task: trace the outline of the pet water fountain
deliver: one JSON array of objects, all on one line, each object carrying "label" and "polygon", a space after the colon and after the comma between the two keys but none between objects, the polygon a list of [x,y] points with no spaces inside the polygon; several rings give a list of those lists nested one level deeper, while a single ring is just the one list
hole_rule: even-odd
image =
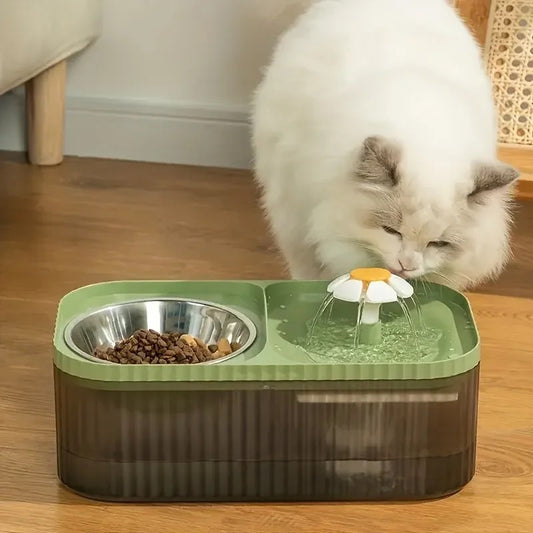
[{"label": "pet water fountain", "polygon": [[[119,281],[83,287],[68,294],[60,301],[54,338],[58,469],[60,480],[71,489],[90,498],[120,501],[226,501],[411,500],[440,497],[458,491],[474,476],[479,360],[479,339],[469,305],[464,295],[438,284],[410,283],[381,269],[358,269],[329,283],[309,281],[214,282],[184,281]],[[199,364],[114,364],[91,357],[93,348],[112,345],[140,328],[151,328],[160,332],[183,331],[209,344],[223,337],[241,346],[231,356]]]}]

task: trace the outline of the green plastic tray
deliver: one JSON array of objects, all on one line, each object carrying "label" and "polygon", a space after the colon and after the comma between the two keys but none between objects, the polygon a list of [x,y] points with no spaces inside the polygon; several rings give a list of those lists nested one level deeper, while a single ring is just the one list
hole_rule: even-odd
[{"label": "green plastic tray", "polygon": [[[444,330],[440,350],[444,355],[452,348],[461,355],[451,358],[445,355],[433,361],[410,363],[314,363],[295,341],[305,334],[306,322],[312,318],[324,296],[327,283],[310,281],[115,281],[87,286],[67,294],[60,302],[54,336],[55,364],[58,369],[75,377],[109,383],[131,382],[171,382],[191,385],[195,382],[218,382],[220,387],[233,382],[268,382],[372,380],[424,380],[454,376],[472,370],[479,362],[480,354],[479,337],[468,301],[462,294],[440,285],[425,283],[414,288],[422,305],[422,312],[426,325]],[[212,365],[116,365],[102,364],[84,359],[69,349],[63,338],[65,328],[70,320],[93,309],[135,299],[161,297],[179,297],[205,300],[227,306],[246,314],[257,326],[257,338],[251,347],[242,354],[223,363]]]}]

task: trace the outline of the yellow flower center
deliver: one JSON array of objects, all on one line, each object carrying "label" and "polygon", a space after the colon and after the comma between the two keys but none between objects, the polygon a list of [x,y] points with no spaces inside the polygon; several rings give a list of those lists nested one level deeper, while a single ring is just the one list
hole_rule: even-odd
[{"label": "yellow flower center", "polygon": [[371,282],[380,281],[389,281],[391,274],[388,270],[381,268],[358,268],[350,272],[350,279],[362,281],[365,285]]}]

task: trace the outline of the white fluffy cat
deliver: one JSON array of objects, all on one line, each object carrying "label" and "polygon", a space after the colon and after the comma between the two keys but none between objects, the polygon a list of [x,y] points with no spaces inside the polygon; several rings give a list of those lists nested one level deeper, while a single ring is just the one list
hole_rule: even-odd
[{"label": "white fluffy cat", "polygon": [[303,12],[280,39],[254,100],[253,137],[257,178],[263,190],[264,206],[275,237],[294,278],[309,279],[332,278],[356,267],[382,265],[407,278],[424,277],[462,289],[499,275],[509,256],[509,201],[518,172],[496,160],[496,122],[490,83],[483,69],[480,50],[453,8],[444,0],[285,0],[269,0],[268,7],[299,4]]}]

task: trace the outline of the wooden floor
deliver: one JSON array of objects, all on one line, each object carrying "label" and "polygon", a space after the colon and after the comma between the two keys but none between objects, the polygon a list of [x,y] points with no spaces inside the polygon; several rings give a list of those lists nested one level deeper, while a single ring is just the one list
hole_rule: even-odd
[{"label": "wooden floor", "polygon": [[69,158],[61,167],[42,169],[29,167],[16,156],[3,153],[0,157],[0,356],[4,367],[0,375],[0,533],[81,532],[88,533],[241,532],[308,532],[326,533],[379,531],[384,532],[465,532],[524,533],[533,531],[533,282],[533,202],[519,204],[514,232],[516,256],[503,279],[470,295],[483,340],[483,356],[479,416],[477,476],[461,493],[440,501],[401,505],[325,504],[293,505],[114,505],[94,502],[78,497],[59,485],[56,476],[51,342],[57,300],[68,291],[85,284],[113,279],[138,278],[278,278],[284,275],[281,264],[266,233],[248,172]]}]

